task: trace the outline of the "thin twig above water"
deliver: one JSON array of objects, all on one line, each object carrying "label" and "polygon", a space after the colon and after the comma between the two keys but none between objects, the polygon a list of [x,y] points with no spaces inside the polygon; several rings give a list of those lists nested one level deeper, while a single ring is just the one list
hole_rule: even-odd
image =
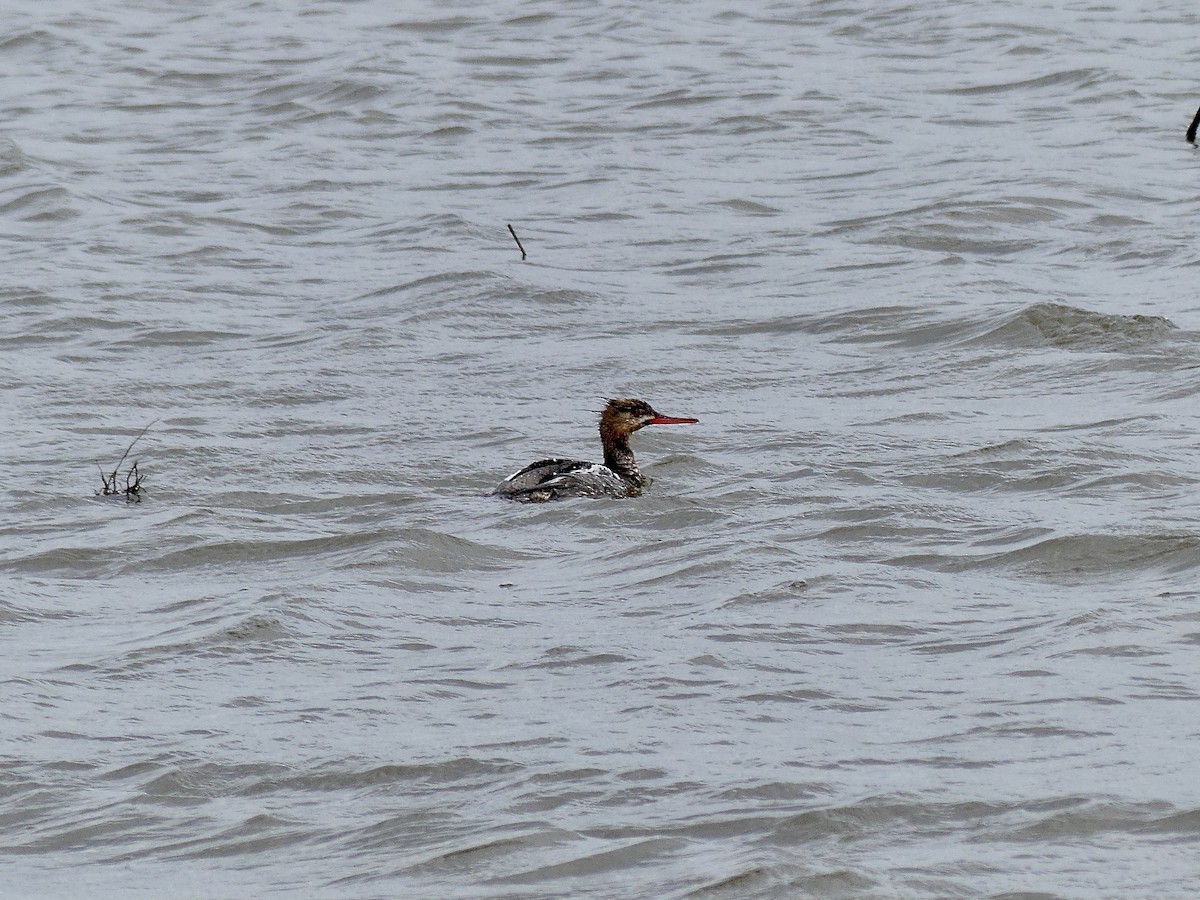
[{"label": "thin twig above water", "polygon": [[521,252],[522,261],[526,260],[526,253],[512,225],[508,223],[507,227]]}]

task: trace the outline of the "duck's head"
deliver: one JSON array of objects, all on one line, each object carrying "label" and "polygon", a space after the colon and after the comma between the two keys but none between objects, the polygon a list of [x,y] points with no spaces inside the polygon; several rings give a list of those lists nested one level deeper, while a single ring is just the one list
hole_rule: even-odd
[{"label": "duck's head", "polygon": [[609,399],[600,417],[600,430],[602,435],[615,437],[619,436],[624,437],[647,425],[692,424],[699,422],[697,418],[664,416],[655,411],[647,402],[636,399]]}]

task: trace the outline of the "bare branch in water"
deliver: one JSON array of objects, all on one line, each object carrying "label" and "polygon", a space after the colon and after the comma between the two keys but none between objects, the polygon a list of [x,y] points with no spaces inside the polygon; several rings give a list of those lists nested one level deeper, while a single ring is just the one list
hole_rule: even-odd
[{"label": "bare branch in water", "polygon": [[157,420],[153,420],[136,436],[126,449],[111,472],[106,474],[103,468],[97,463],[102,479],[102,490],[96,493],[100,496],[107,496],[123,494],[128,502],[140,502],[140,488],[143,480],[143,476],[138,469],[138,461],[134,462],[127,471],[125,475],[125,483],[123,489],[119,484],[119,473],[120,465],[127,459],[133,448],[141,438]]}]

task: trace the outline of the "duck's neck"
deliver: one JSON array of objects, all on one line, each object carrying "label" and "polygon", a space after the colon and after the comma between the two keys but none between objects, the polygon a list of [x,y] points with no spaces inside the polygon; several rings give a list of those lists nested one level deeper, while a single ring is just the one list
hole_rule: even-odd
[{"label": "duck's neck", "polygon": [[637,466],[634,455],[629,445],[628,436],[622,433],[609,431],[601,425],[600,431],[604,452],[604,464],[616,473],[634,489],[639,489],[644,486],[645,480]]}]

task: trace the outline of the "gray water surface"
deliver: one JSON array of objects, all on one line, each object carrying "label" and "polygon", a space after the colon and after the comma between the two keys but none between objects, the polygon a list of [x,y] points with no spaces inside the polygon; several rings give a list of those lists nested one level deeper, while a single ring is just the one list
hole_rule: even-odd
[{"label": "gray water surface", "polygon": [[[120,4],[11,3],[0,45],[1,390],[4,400],[0,592],[0,875],[13,897],[1188,897],[1200,889],[1200,724],[1200,479],[1200,303],[1197,298],[1200,156],[1182,137],[1199,100],[1195,5],[775,3],[316,3]],[[486,495],[503,476],[547,454],[599,458],[594,416],[607,396],[635,396],[700,425],[639,431],[633,445],[653,486],[638,499],[511,505]],[[93,495],[127,446],[149,424],[128,458],[145,477],[140,504]]]}]

